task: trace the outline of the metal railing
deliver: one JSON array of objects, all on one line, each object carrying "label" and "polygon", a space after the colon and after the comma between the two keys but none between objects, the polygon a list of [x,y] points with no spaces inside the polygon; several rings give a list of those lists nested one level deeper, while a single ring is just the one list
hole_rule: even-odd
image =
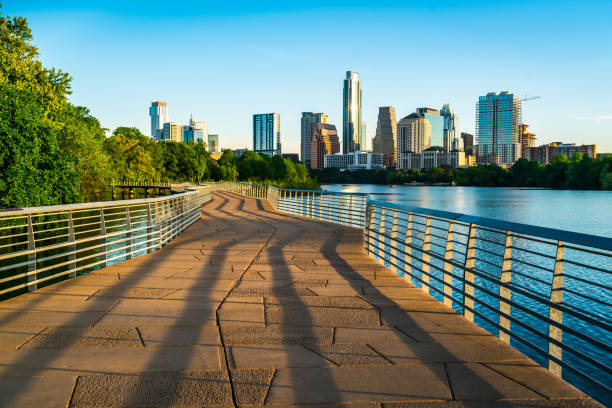
[{"label": "metal railing", "polygon": [[422,208],[411,208],[387,202],[369,200],[366,194],[282,189],[241,183],[224,183],[219,189],[254,198],[267,198],[278,211],[364,229],[365,233],[365,250],[374,258],[462,315],[510,344],[553,372],[588,392],[610,396],[612,380],[612,239],[590,235]]},{"label": "metal railing", "polygon": [[0,299],[35,290],[40,287],[159,249],[199,219],[201,204],[210,200],[210,187],[200,187],[191,191],[167,197],[157,198],[41,207],[5,211],[0,213]]},{"label": "metal railing", "polygon": [[125,180],[117,182],[113,185],[114,187],[131,188],[171,188],[173,183],[166,181],[137,181]]}]

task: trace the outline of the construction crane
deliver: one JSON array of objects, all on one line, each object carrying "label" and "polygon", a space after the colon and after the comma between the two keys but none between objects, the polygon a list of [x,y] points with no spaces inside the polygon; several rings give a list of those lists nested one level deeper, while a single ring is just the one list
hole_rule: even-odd
[{"label": "construction crane", "polygon": [[530,97],[526,95],[521,99],[520,100],[521,102],[537,99],[541,98],[541,96],[532,96]]}]

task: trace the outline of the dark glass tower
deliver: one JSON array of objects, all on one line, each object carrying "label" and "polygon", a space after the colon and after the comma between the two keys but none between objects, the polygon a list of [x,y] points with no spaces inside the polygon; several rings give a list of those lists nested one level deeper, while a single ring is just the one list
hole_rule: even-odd
[{"label": "dark glass tower", "polygon": [[343,90],[343,143],[342,150],[344,154],[355,151],[366,150],[362,144],[365,140],[365,135],[361,136],[361,117],[362,93],[358,72],[347,71]]}]

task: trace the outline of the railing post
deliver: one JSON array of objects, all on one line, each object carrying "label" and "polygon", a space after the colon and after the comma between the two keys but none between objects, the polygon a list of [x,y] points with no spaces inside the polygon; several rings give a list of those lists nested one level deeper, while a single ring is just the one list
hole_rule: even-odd
[{"label": "railing post", "polygon": [[30,214],[27,215],[27,225],[28,247],[28,251],[33,251],[28,254],[28,261],[27,290],[31,292],[37,290],[37,284],[35,283],[30,284],[29,282],[35,282],[37,279],[36,269],[37,267],[37,256],[35,252],[34,252],[36,248],[35,243],[35,235],[34,235],[32,218]]},{"label": "railing post", "polygon": [[147,249],[147,253],[148,253],[152,252],[153,248],[152,235],[152,218],[151,203],[147,203],[147,241],[146,245]]},{"label": "railing post", "polygon": [[330,192],[328,195],[328,210],[327,208],[328,216],[328,221],[331,222],[332,222],[332,202],[333,196]]},{"label": "railing post", "polygon": [[349,226],[353,226],[353,197],[351,194],[349,197],[349,204],[348,208],[349,214]]},{"label": "railing post", "polygon": [[309,207],[310,211],[309,212],[309,216],[310,218],[314,218],[314,192],[310,192],[312,193],[309,193]]},{"label": "railing post", "polygon": [[374,248],[374,237],[375,217],[375,213],[374,215],[375,210],[373,205],[368,204],[366,208],[366,251],[373,255],[376,259],[373,248]]},{"label": "railing post", "polygon": [[[72,270],[76,269],[76,245],[68,245],[68,252],[69,250],[68,258],[71,262],[68,265],[68,270]],[[75,240],[74,226],[73,222],[72,211],[68,211],[68,242],[74,242]],[[76,277],[76,272],[72,272],[68,274],[68,278],[72,278]]]},{"label": "railing post", "polygon": [[443,303],[447,306],[452,308],[452,286],[453,282],[452,271],[453,271],[451,262],[453,258],[453,250],[454,228],[454,223],[451,219],[449,222],[447,236],[444,259],[445,259],[444,266],[444,270],[443,279],[444,283],[443,290],[444,295],[443,298]]},{"label": "railing post", "polygon": [[[406,227],[404,246],[403,264],[404,268],[404,276],[408,275],[412,279],[411,262],[412,264],[412,247],[411,249],[413,231],[412,233],[412,220],[413,216],[412,212],[408,212],[408,219]],[[409,264],[407,261],[407,257],[411,258]]]},{"label": "railing post", "polygon": [[319,196],[318,213],[318,218],[319,220],[323,220],[322,213],[322,200],[323,196],[322,193],[319,193],[318,198]]},{"label": "railing post", "polygon": [[[397,248],[398,222],[397,223],[398,217],[398,213],[397,209],[394,209],[392,221],[392,225],[390,245],[390,260],[393,264],[398,265]],[[404,275],[399,266],[395,266],[394,268],[397,274],[401,276]]]},{"label": "railing post", "polygon": [[106,268],[107,264],[107,254],[108,248],[106,244],[107,240],[105,236],[107,232],[106,231],[105,218],[104,213],[104,209],[102,206],[100,209],[100,234],[103,238],[100,239],[100,244],[104,246],[101,247],[102,251],[102,255],[101,257],[103,261],[101,265]]},{"label": "railing post", "polygon": [[129,206],[130,205],[126,206],[126,228],[125,239],[126,237],[125,244],[125,254],[126,260],[131,258],[132,249],[131,244],[132,246],[131,237],[131,222]]},{"label": "railing post", "polygon": [[[500,285],[499,316],[499,338],[503,341],[509,344],[510,342],[510,337],[509,333],[511,324],[510,320],[502,315],[502,313],[509,316],[511,312],[511,307],[509,302],[511,298],[511,289]],[[507,230],[506,236],[500,281],[503,283],[510,284],[512,276],[511,272],[512,242],[512,232]]]},{"label": "railing post", "polygon": [[378,237],[377,250],[377,254],[380,258],[380,256],[382,252],[382,256],[383,264],[385,259],[385,255],[382,251],[386,245],[384,233],[385,229],[385,211],[386,213],[385,207],[381,207],[381,214],[379,223],[378,228]]},{"label": "railing post", "polygon": [[[555,306],[563,303],[563,273],[564,241],[558,241],[550,298],[549,313],[550,320],[560,325],[563,323],[563,312]],[[550,339],[562,344],[563,330],[549,322],[549,356],[562,362],[562,347],[550,341]],[[562,376],[562,366],[551,358],[549,358],[548,365],[549,370],[558,376]]]},{"label": "railing post", "polygon": [[431,249],[431,217],[427,216],[422,250],[422,254],[421,261],[422,259],[421,271],[422,269],[421,277],[422,289],[429,294],[430,290],[429,281],[430,266],[429,264],[430,260],[430,256],[429,252]]},{"label": "railing post", "polygon": [[467,243],[466,254],[464,265],[464,277],[463,314],[466,319],[472,322],[474,321],[474,300],[473,298],[475,293],[474,286],[474,274],[472,271],[475,267],[476,234],[476,228],[475,224],[470,224]]}]

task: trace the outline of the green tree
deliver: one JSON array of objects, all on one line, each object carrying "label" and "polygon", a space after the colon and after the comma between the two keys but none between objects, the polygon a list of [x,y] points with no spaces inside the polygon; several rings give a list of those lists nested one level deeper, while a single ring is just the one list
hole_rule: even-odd
[{"label": "green tree", "polygon": [[73,153],[61,149],[57,142],[57,129],[45,120],[46,110],[40,105],[39,98],[31,92],[14,86],[0,83],[0,207],[21,207],[71,203],[79,199],[78,189],[80,176],[77,166],[77,157]]}]

